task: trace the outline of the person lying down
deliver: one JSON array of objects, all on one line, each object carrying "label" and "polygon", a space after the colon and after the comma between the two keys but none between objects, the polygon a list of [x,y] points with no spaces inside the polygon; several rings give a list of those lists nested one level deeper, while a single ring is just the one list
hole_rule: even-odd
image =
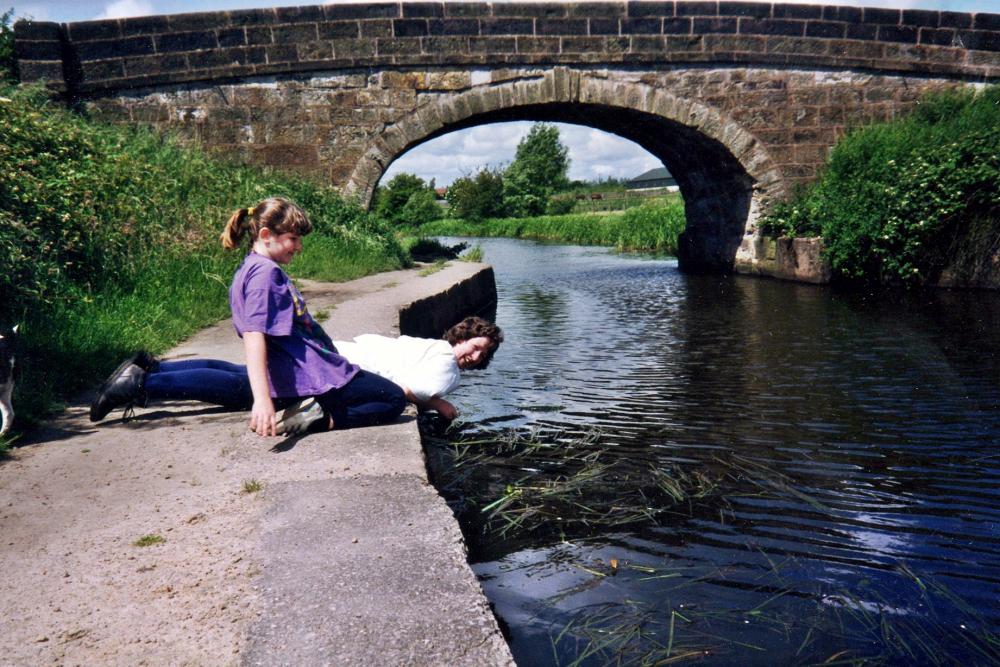
[{"label": "person lying down", "polygon": [[402,336],[395,338],[372,334],[362,334],[349,341],[334,340],[339,353],[363,369],[390,380],[403,389],[407,399],[421,409],[434,410],[450,422],[459,415],[456,407],[442,397],[450,393],[458,386],[462,370],[486,368],[503,339],[502,331],[496,325],[478,317],[468,317],[448,330],[443,340]]},{"label": "person lying down", "polygon": [[[461,371],[486,368],[503,339],[502,329],[480,317],[468,317],[449,329],[442,340],[404,336],[394,338],[365,333],[350,341],[335,341],[334,345],[348,361],[391,381],[402,389],[407,399],[422,409],[434,410],[450,421],[458,416],[458,409],[442,397],[458,387]],[[210,403],[236,410],[249,410],[254,401],[246,366],[213,359],[159,360],[142,351],[123,362],[100,388],[90,410],[91,421],[100,421],[112,410],[120,407],[145,406],[155,400],[190,400]],[[285,406],[278,424],[278,433],[298,433],[310,426],[303,407],[297,403]]]}]

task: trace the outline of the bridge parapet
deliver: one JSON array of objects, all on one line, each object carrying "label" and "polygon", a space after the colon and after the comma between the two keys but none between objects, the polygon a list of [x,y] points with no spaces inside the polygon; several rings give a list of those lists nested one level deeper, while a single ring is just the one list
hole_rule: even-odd
[{"label": "bridge parapet", "polygon": [[599,65],[671,66],[707,64],[812,67],[951,77],[974,81],[1000,81],[1000,14],[969,13],[769,3],[668,0],[660,1],[573,3],[532,3],[440,2],[343,4],[213,12],[68,23],[19,22],[15,26],[16,53],[23,81],[46,80],[56,89],[83,96],[136,87],[338,69],[395,66],[464,66]]}]

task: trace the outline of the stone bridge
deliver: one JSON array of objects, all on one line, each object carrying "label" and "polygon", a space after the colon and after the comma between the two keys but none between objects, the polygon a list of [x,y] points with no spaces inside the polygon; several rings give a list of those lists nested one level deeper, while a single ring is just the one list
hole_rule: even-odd
[{"label": "stone bridge", "polygon": [[755,221],[771,200],[785,196],[793,185],[814,178],[834,141],[849,128],[899,116],[930,91],[1000,81],[1000,15],[743,2],[667,0],[663,1],[504,3],[483,2],[339,4],[147,17],[62,24],[22,21],[15,26],[16,53],[22,81],[46,80],[68,100],[111,122],[153,126],[239,160],[314,173],[367,203],[386,168],[404,152],[430,139],[461,128],[507,120],[560,121],[590,126],[631,139],[659,158],[678,179],[689,220],[680,251],[681,268],[690,271],[754,271],[761,252]]}]

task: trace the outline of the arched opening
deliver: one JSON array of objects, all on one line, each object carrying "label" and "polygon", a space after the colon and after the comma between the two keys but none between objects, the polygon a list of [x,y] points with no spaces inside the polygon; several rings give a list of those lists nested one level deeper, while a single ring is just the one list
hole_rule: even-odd
[{"label": "arched opening", "polygon": [[558,68],[536,79],[496,85],[485,85],[457,94],[433,99],[408,116],[390,126],[371,144],[345,188],[367,204],[383,172],[394,160],[416,145],[454,131],[488,123],[520,120],[575,123],[612,133],[633,141],[658,158],[676,178],[684,199],[688,226],[680,240],[679,257],[681,269],[690,272],[732,272],[736,254],[746,233],[753,233],[755,202],[779,189],[780,179],[765,151],[751,134],[706,106],[642,84],[620,84]]}]

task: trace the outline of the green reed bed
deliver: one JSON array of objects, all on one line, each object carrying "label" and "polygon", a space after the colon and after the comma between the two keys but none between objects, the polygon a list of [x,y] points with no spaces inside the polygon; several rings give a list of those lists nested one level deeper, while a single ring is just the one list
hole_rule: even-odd
[{"label": "green reed bed", "polygon": [[527,218],[494,218],[478,221],[443,219],[421,225],[417,230],[422,236],[477,236],[523,238],[556,241],[578,244],[611,246],[621,251],[639,251],[676,254],[678,237],[685,225],[683,201],[678,196],[660,200],[655,200],[623,212],[588,214],[573,214]]},{"label": "green reed bed", "polygon": [[388,227],[328,189],[302,178],[231,165],[152,132],[102,125],[50,101],[43,89],[0,87],[0,331],[20,322],[23,334],[19,357],[22,374],[15,392],[20,429],[58,407],[64,400],[99,380],[126,354],[140,347],[159,353],[229,312],[225,292],[241,253],[222,253],[217,236],[232,211],[271,196],[286,196],[304,207],[316,227],[301,258],[290,268],[294,276],[339,280],[404,266],[408,259]]}]

